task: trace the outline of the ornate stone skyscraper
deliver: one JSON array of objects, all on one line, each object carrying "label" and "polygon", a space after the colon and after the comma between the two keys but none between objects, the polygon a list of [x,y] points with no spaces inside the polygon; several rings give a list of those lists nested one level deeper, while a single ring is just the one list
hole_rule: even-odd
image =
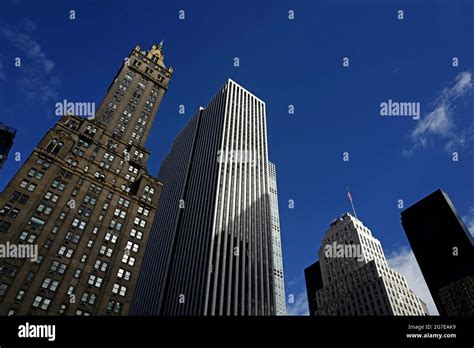
[{"label": "ornate stone skyscraper", "polygon": [[379,240],[373,237],[372,233],[361,221],[347,213],[332,222],[329,229],[326,233],[319,251],[319,261],[306,269],[305,274],[309,305],[311,310],[310,315],[425,315],[426,313],[422,302],[408,286],[404,277],[396,271],[389,267]]},{"label": "ornate stone skyscraper", "polygon": [[[46,134],[0,196],[0,314],[41,315],[54,315],[127,314],[162,187],[158,181],[147,173],[146,166],[149,154],[144,146],[157,110],[166,91],[173,70],[164,64],[161,44],[152,46],[150,50],[143,50],[138,46],[133,50],[116,75],[96,113],[96,119],[87,119],[72,115],[63,116]],[[21,255],[11,251],[22,251]]]},{"label": "ornate stone skyscraper", "polygon": [[177,136],[171,150],[162,163],[158,176],[164,186],[133,301],[131,314],[157,315],[276,315],[270,200],[270,186],[267,145],[266,111],[264,102],[233,81],[228,80],[206,107],[199,110]]}]

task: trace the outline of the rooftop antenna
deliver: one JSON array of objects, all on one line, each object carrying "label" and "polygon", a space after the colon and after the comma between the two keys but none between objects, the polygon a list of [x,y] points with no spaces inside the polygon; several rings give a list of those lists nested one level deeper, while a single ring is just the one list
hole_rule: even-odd
[{"label": "rooftop antenna", "polygon": [[352,195],[351,194],[348,187],[346,185],[347,193],[348,197],[350,201],[354,215],[354,216],[357,220],[357,217],[355,209],[353,203]]}]

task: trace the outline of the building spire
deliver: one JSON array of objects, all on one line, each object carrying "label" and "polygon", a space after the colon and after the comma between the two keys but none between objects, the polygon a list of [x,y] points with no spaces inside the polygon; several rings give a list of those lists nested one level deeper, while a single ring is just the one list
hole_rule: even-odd
[{"label": "building spire", "polygon": [[350,192],[348,187],[346,185],[347,193],[348,197],[350,201],[354,215],[354,216],[357,220],[357,217],[355,209],[353,203],[352,196]]}]

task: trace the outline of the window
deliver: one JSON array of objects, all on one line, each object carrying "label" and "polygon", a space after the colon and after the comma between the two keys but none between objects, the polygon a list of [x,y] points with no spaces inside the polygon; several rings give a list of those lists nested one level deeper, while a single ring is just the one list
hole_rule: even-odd
[{"label": "window", "polygon": [[44,173],[34,168],[32,168],[28,171],[27,176],[35,178],[39,180],[41,180],[44,175]]},{"label": "window", "polygon": [[118,204],[123,206],[127,208],[129,207],[130,201],[129,201],[124,198],[120,197],[118,203]]},{"label": "window", "polygon": [[137,229],[132,228],[130,234],[130,236],[135,238],[139,240],[143,239],[142,238],[142,232],[140,231],[135,230]]},{"label": "window", "polygon": [[85,216],[86,217],[90,217],[92,213],[92,210],[88,208],[87,208],[84,206],[82,204],[78,211],[78,214],[81,215]]},{"label": "window", "polygon": [[130,165],[128,171],[134,174],[137,174],[138,172],[138,168],[134,167],[135,166]]},{"label": "window", "polygon": [[105,272],[107,269],[108,263],[104,261],[97,259],[94,265],[94,269],[96,269]]},{"label": "window", "polygon": [[40,166],[44,169],[48,169],[52,163],[52,162],[49,161],[44,158],[40,157],[39,157],[36,162],[37,164],[42,165]]},{"label": "window", "polygon": [[40,213],[44,211],[46,207],[44,204],[39,204],[36,210],[36,211]]},{"label": "window", "polygon": [[76,227],[80,229],[80,230],[84,230],[86,225],[86,221],[81,220],[77,218],[75,218],[72,223],[72,227]]},{"label": "window", "polygon": [[51,300],[47,298],[40,296],[36,296],[36,297],[32,305],[33,308],[37,308],[43,310],[47,310],[51,302]]},{"label": "window", "polygon": [[32,271],[28,272],[26,279],[26,281],[32,281],[34,277],[35,273],[34,275],[34,272],[30,272]]},{"label": "window", "polygon": [[28,191],[32,192],[36,189],[37,185],[32,183],[30,183],[27,188]]},{"label": "window", "polygon": [[112,292],[112,293],[117,294],[119,294],[121,296],[125,296],[127,291],[127,288],[124,286],[116,283],[113,285]]},{"label": "window", "polygon": [[76,234],[72,232],[68,232],[65,238],[65,241],[70,241],[76,244],[78,243],[80,239],[80,235]]},{"label": "window", "polygon": [[124,211],[117,208],[116,210],[115,208],[114,216],[117,217],[121,217],[119,218],[124,219],[126,217],[127,213]]},{"label": "window", "polygon": [[142,198],[147,200],[148,201],[152,201],[153,196],[155,192],[155,189],[147,185],[146,185],[144,189],[144,194],[143,192]]},{"label": "window", "polygon": [[97,132],[97,128],[93,127],[90,125],[89,124],[84,132],[84,134],[90,137],[94,137],[94,136]]},{"label": "window", "polygon": [[145,227],[146,225],[146,221],[137,217],[136,217],[134,221],[135,226]]},{"label": "window", "polygon": [[50,291],[55,292],[59,285],[59,281],[51,279],[52,278],[46,277],[44,280],[42,285],[41,286],[42,288],[52,290]]},{"label": "window", "polygon": [[89,188],[89,191],[91,191],[95,193],[96,194],[100,194],[102,189],[101,187],[94,184],[91,184]]},{"label": "window", "polygon": [[51,185],[51,187],[52,187],[61,191],[65,191],[64,190],[66,186],[66,184],[60,181],[55,179]]},{"label": "window", "polygon": [[22,299],[25,292],[24,290],[19,290],[15,299],[19,301]]},{"label": "window", "polygon": [[81,298],[81,301],[89,304],[92,305],[95,303],[97,296],[95,294],[87,292],[84,292]]},{"label": "window", "polygon": [[113,253],[113,249],[112,248],[108,248],[105,246],[101,246],[101,248],[99,252],[100,255],[106,255],[107,257],[111,257],[112,253]]},{"label": "window", "polygon": [[122,226],[122,224],[115,219],[112,219],[109,225],[109,227],[110,227],[118,231],[120,231]]},{"label": "window", "polygon": [[120,302],[110,299],[107,305],[107,309],[108,311],[112,311],[117,314],[119,314],[121,313],[122,305]]},{"label": "window", "polygon": [[117,240],[118,236],[113,234],[109,232],[107,232],[105,238],[106,241],[110,241],[110,242],[115,244]]},{"label": "window", "polygon": [[67,308],[66,304],[62,304],[60,307],[60,311],[59,309],[58,314],[62,314],[60,315],[64,314]]},{"label": "window", "polygon": [[100,288],[103,280],[103,278],[94,275],[90,275],[90,277],[88,281],[88,284],[94,286],[98,288]]},{"label": "window", "polygon": [[59,255],[67,257],[67,258],[71,258],[74,252],[74,250],[65,246],[61,246],[58,252]]},{"label": "window", "polygon": [[1,221],[0,224],[0,233],[6,233],[10,227],[11,225],[11,223],[5,221]]},{"label": "window", "polygon": [[95,205],[97,201],[98,200],[94,197],[89,195],[86,195],[84,199],[84,203],[89,204],[93,206],[95,206]]},{"label": "window", "polygon": [[52,265],[49,271],[56,272],[59,274],[64,274],[67,266],[64,264],[57,261],[53,261]]},{"label": "window", "polygon": [[142,206],[139,206],[137,213],[143,215],[147,217],[148,215],[149,217],[149,211],[150,213],[149,209],[146,208]]},{"label": "window", "polygon": [[135,258],[128,255],[128,252],[125,252],[122,258],[122,262],[131,266],[134,266],[135,260]]},{"label": "window", "polygon": [[23,231],[19,238],[20,240],[25,241],[29,243],[33,243],[36,240],[37,236],[36,234],[27,231]]},{"label": "window", "polygon": [[130,281],[131,272],[125,270],[121,268],[118,270],[117,277],[128,281],[129,279]]},{"label": "window", "polygon": [[59,152],[63,146],[64,145],[62,141],[61,143],[57,138],[53,138],[49,143],[46,148],[46,152],[48,152],[55,155],[59,153]]},{"label": "window", "polygon": [[126,249],[130,250],[134,252],[137,252],[139,248],[139,245],[130,241],[129,242],[128,240]]},{"label": "window", "polygon": [[33,215],[28,223],[28,224],[35,228],[41,229],[42,227],[45,223],[45,221],[34,216]]},{"label": "window", "polygon": [[2,284],[0,284],[0,297],[3,297],[5,293],[8,288],[8,285],[4,283]]},{"label": "window", "polygon": [[20,212],[20,210],[16,208],[13,208],[8,215],[9,217],[13,218],[13,219],[17,217]]}]

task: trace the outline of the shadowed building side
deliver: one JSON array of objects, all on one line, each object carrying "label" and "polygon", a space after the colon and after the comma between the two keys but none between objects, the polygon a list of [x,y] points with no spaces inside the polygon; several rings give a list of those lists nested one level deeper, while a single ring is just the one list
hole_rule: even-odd
[{"label": "shadowed building side", "polygon": [[402,224],[413,251],[440,315],[474,315],[474,239],[464,224],[447,194],[441,190],[437,190],[408,208],[401,213]]}]

